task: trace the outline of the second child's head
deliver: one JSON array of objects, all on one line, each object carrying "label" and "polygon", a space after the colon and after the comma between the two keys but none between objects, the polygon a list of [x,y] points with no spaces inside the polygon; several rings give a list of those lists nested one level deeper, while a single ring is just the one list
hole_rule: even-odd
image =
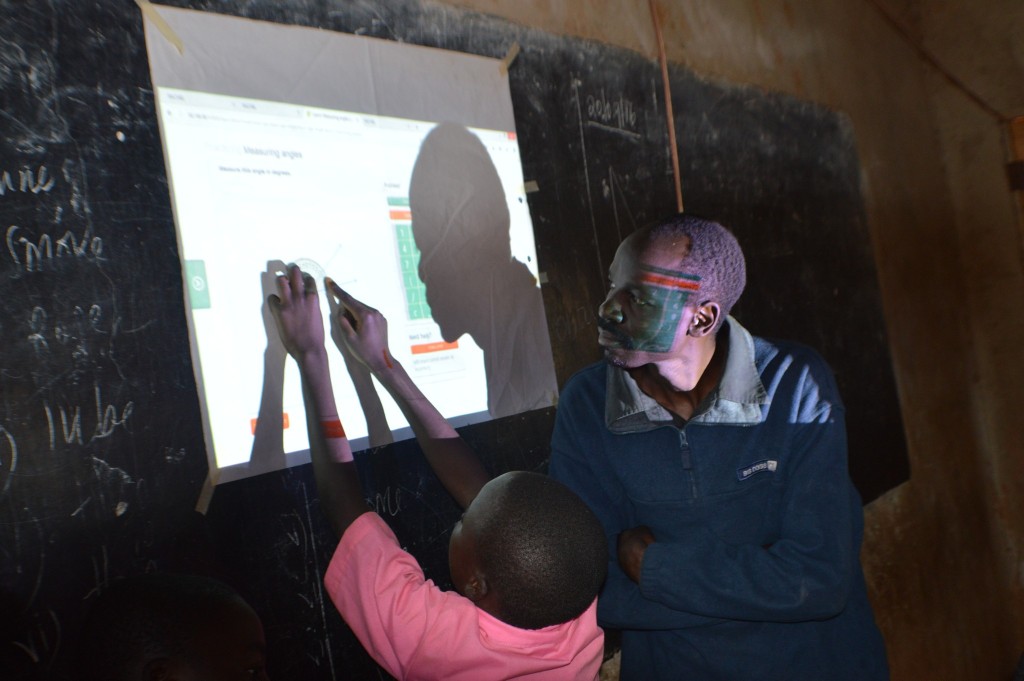
[{"label": "second child's head", "polygon": [[569,621],[583,613],[594,600],[606,576],[608,555],[606,538],[598,520],[582,500],[562,484],[544,475],[516,470],[497,477],[484,486],[453,530],[449,555],[452,580],[457,591],[500,620],[519,628],[537,629]]},{"label": "second child's head", "polygon": [[89,612],[81,637],[80,680],[85,681],[217,681],[230,679],[265,680],[265,640],[260,618],[239,594],[222,582],[203,576],[166,573],[151,573],[121,579],[104,590]]}]

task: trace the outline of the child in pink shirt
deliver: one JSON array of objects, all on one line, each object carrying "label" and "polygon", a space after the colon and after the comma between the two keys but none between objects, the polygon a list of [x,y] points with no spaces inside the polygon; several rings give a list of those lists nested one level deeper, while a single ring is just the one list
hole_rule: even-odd
[{"label": "child in pink shirt", "polygon": [[341,539],[325,577],[326,587],[340,613],[375,660],[396,678],[486,681],[491,679],[596,680],[603,655],[603,634],[596,622],[596,595],[606,573],[607,545],[601,526],[583,502],[563,485],[535,472],[510,472],[491,480],[477,456],[426,399],[387,348],[387,322],[380,313],[354,299],[329,280],[332,337],[337,345],[364,364],[392,395],[410,423],[435,473],[465,512],[451,535],[449,562],[455,592],[444,592],[427,579],[415,559],[403,550],[387,525],[365,505],[350,447],[337,414],[324,344],[325,336],[314,281],[293,265],[278,281],[279,294],[267,300],[286,348],[298,363],[303,383],[312,461],[322,506]]}]

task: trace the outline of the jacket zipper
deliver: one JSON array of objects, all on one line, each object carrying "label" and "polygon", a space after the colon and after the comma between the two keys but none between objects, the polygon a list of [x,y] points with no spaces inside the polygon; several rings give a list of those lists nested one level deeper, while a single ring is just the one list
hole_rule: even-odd
[{"label": "jacket zipper", "polygon": [[698,493],[692,459],[692,454],[684,428],[679,429],[680,451],[681,461],[683,468],[686,472],[690,487],[691,498],[695,499],[698,497]]}]

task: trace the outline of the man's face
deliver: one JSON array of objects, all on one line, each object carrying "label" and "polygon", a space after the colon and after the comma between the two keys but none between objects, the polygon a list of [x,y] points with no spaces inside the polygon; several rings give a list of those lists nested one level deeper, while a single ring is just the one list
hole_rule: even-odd
[{"label": "man's face", "polygon": [[599,310],[599,343],[604,349],[606,359],[612,364],[625,368],[634,368],[679,352],[686,340],[686,332],[694,312],[694,306],[688,304],[692,294],[699,290],[700,278],[679,268],[690,248],[686,237],[672,238],[665,237],[652,241],[633,236],[621,244],[609,270],[609,291]]}]

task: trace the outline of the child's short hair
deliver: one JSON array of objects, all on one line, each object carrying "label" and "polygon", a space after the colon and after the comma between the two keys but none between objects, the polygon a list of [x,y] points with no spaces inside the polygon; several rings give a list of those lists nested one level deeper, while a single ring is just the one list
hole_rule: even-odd
[{"label": "child's short hair", "polygon": [[120,681],[132,678],[133,670],[144,660],[163,656],[190,659],[189,642],[198,623],[217,607],[227,604],[247,604],[235,590],[220,581],[204,576],[167,573],[139,574],[119,580],[103,591],[88,613],[80,642],[80,665],[82,681]]},{"label": "child's short hair", "polygon": [[481,564],[490,585],[500,596],[502,621],[524,629],[537,629],[569,621],[583,613],[594,600],[606,576],[608,559],[607,542],[600,522],[583,501],[564,485],[544,475],[530,472],[518,472],[511,480],[495,512],[488,517],[477,538]]}]

